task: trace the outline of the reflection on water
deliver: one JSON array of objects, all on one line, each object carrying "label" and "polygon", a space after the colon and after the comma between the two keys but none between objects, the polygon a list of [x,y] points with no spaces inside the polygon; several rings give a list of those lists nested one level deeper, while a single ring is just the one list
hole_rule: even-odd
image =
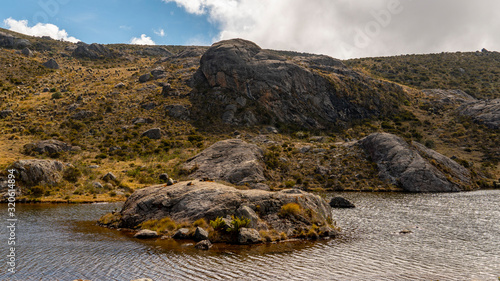
[{"label": "reflection on water", "polygon": [[[71,280],[79,278],[93,280],[129,280],[146,277],[155,280],[225,280],[229,279],[246,280],[408,280],[496,280],[500,275],[500,191],[478,191],[480,192],[445,194],[389,194],[347,193],[339,194],[356,203],[357,209],[334,210],[334,216],[344,233],[339,239],[315,242],[299,242],[254,246],[238,246],[216,245],[209,251],[196,251],[191,243],[181,243],[171,240],[140,241],[125,233],[96,226],[95,220],[103,214],[121,206],[119,204],[67,205],[17,205],[17,214],[19,218],[18,239],[18,272],[13,277],[5,272],[6,241],[1,243],[1,256],[0,280]],[[2,226],[0,234],[4,241],[7,234],[6,229]],[[410,230],[410,234],[400,234],[403,229]]]}]

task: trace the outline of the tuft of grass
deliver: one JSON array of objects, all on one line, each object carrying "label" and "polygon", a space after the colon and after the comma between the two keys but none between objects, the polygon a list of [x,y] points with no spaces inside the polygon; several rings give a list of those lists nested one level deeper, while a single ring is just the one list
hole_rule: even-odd
[{"label": "tuft of grass", "polygon": [[302,207],[299,204],[295,203],[289,203],[284,205],[283,205],[280,210],[279,215],[283,217],[290,216],[297,216],[301,214],[303,210],[302,211]]}]

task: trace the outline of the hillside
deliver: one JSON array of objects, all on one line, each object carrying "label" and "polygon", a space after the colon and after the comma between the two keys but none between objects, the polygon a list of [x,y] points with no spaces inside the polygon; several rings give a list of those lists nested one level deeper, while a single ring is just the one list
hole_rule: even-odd
[{"label": "hillside", "polygon": [[[500,142],[498,129],[489,127],[469,116],[457,114],[457,109],[466,103],[443,102],[441,97],[420,91],[427,88],[461,89],[475,98],[499,98],[497,52],[486,52],[467,54],[451,54],[365,59],[341,62],[325,56],[256,49],[244,70],[249,76],[238,75],[236,80],[225,66],[213,66],[208,59],[200,65],[200,60],[209,47],[77,44],[21,35],[2,29],[0,35],[0,109],[0,167],[4,170],[18,159],[54,159],[71,164],[60,183],[52,185],[27,186],[22,195],[30,200],[73,201],[122,200],[135,189],[164,182],[158,175],[166,172],[171,178],[182,180],[190,173],[181,167],[185,161],[217,141],[236,137],[257,145],[264,150],[266,184],[273,190],[294,187],[310,190],[402,190],[398,186],[379,180],[376,166],[354,142],[374,132],[389,132],[423,144],[453,159],[474,172],[474,186],[488,187],[499,178]],[[57,140],[81,149],[56,152],[37,153],[36,143],[42,140]],[[262,81],[241,89],[240,81]],[[44,66],[51,58],[57,62],[58,68]],[[462,79],[453,71],[456,67],[465,69]],[[102,179],[109,171],[117,177],[111,181]],[[146,132],[158,128],[159,137]],[[252,93],[244,102],[240,93]],[[217,73],[226,71],[224,79]]]}]

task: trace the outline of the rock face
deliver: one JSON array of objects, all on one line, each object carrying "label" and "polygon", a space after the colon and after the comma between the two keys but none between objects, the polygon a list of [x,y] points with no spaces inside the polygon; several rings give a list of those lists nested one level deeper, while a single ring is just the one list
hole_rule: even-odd
[{"label": "rock face", "polygon": [[73,57],[95,59],[110,58],[114,57],[114,54],[108,48],[103,45],[94,43],[89,45],[83,42],[77,42],[77,47],[73,50],[72,55]]},{"label": "rock face", "polygon": [[[193,77],[193,84],[197,90],[189,95],[195,108],[200,109],[196,114],[203,118],[217,116],[225,123],[236,125],[253,125],[261,123],[284,123],[307,128],[321,128],[331,126],[331,123],[343,122],[383,114],[383,110],[389,110],[389,103],[396,105],[395,101],[383,97],[383,90],[392,92],[396,96],[403,95],[401,87],[377,81],[377,87],[373,86],[375,82],[350,70],[339,61],[330,58],[330,68],[336,69],[335,77],[328,78],[273,52],[262,49],[252,42],[239,39],[216,42],[205,52],[200,61],[200,67]],[[398,106],[390,106],[391,110],[395,110]],[[204,101],[211,99],[209,105]],[[363,91],[356,92],[361,87]]]},{"label": "rock face", "polygon": [[12,168],[17,170],[19,180],[27,186],[41,185],[45,184],[52,185],[59,183],[62,178],[61,172],[63,171],[65,165],[61,162],[53,160],[20,160],[12,163]]},{"label": "rock face", "polygon": [[189,177],[196,179],[208,178],[215,180],[223,180],[235,184],[241,185],[248,184],[251,186],[260,182],[265,181],[264,173],[264,168],[262,163],[263,155],[263,151],[255,145],[247,143],[238,139],[231,139],[229,140],[219,141],[186,162],[182,167],[187,170],[196,169]]},{"label": "rock face", "polygon": [[495,100],[483,101],[476,101],[465,104],[458,108],[459,114],[469,116],[473,118],[476,122],[484,124],[488,127],[492,129],[500,129],[500,99],[493,99]]},{"label": "rock face", "polygon": [[[273,229],[279,232],[285,232],[290,238],[303,230],[311,227],[313,223],[320,227],[322,226],[329,227],[328,221],[331,220],[331,207],[319,196],[299,190],[285,190],[277,192],[271,192],[259,190],[239,190],[232,187],[213,182],[198,182],[183,182],[170,186],[161,185],[148,187],[135,191],[126,201],[120,213],[120,220],[117,227],[126,228],[135,228],[143,222],[153,219],[161,219],[167,216],[176,221],[193,221],[203,218],[208,221],[221,217],[236,215],[238,209],[243,206],[247,206],[253,210],[258,210],[260,220],[265,224],[268,229]],[[295,213],[282,214],[282,207],[288,204],[300,206]]]},{"label": "rock face", "polygon": [[75,151],[79,151],[82,149],[77,146],[73,146],[64,142],[56,140],[44,140],[34,143],[25,145],[23,149],[25,154],[30,155],[42,154],[46,154],[50,156],[58,156],[61,152]]},{"label": "rock face", "polygon": [[456,90],[436,89],[426,89],[421,91],[427,96],[434,98],[436,98],[438,103],[450,104],[451,103],[462,103],[475,100],[476,99],[469,95],[465,92],[461,90]]},{"label": "rock face", "polygon": [[139,53],[144,55],[151,56],[155,56],[168,57],[172,56],[172,53],[166,49],[162,47],[156,46],[149,46],[151,47],[146,47],[141,51],[139,51]]},{"label": "rock face", "polygon": [[397,185],[409,192],[454,192],[472,189],[470,171],[449,158],[438,153],[418,143],[409,144],[400,137],[386,133],[375,133],[359,141],[358,143],[378,166],[380,178],[388,181],[393,184]]}]

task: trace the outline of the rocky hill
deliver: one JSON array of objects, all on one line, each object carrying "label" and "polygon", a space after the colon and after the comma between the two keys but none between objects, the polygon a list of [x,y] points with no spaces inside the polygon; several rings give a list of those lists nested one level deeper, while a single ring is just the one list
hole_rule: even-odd
[{"label": "rocky hill", "polygon": [[[499,177],[500,141],[498,134],[498,85],[498,64],[491,63],[498,53],[488,52],[381,58],[340,61],[327,56],[263,49],[251,42],[240,39],[219,42],[210,47],[111,45],[72,43],[27,36],[1,29],[0,34],[0,148],[1,185],[6,168],[15,165],[24,171],[19,183],[23,188],[21,196],[27,200],[73,201],[123,200],[136,189],[152,185],[199,177],[210,177],[246,188],[280,190],[294,187],[306,190],[406,190],[401,181],[388,180],[381,173],[383,167],[358,141],[374,133],[390,133],[407,143],[408,155],[419,155],[436,177],[462,190],[493,186]],[[223,163],[217,160],[228,158],[219,149],[229,143],[249,148],[240,157]],[[465,66],[465,74],[454,80],[436,62]],[[458,181],[449,170],[456,163],[471,173],[468,181]],[[428,157],[435,152],[422,154],[423,148],[430,149],[449,160],[438,161]],[[40,173],[50,175],[51,182],[36,181]],[[412,82],[426,77],[430,79],[417,85]],[[223,140],[210,151],[204,150]]]}]

